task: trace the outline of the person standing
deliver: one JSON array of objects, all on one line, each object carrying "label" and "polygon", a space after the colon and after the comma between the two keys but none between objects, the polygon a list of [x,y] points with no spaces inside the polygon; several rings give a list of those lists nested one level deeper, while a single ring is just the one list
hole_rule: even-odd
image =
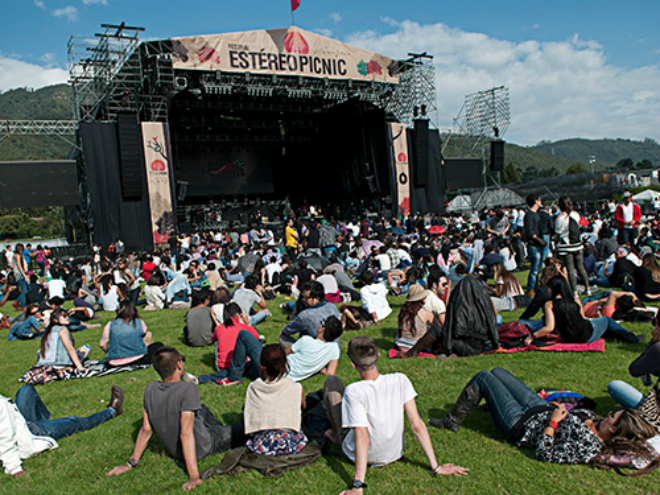
[{"label": "person standing", "polygon": [[528,211],[524,218],[524,226],[523,226],[527,241],[527,250],[530,266],[526,290],[529,297],[533,297],[537,284],[537,280],[543,261],[542,256],[542,252],[547,244],[543,237],[541,222],[538,211],[542,204],[541,197],[537,194],[531,194],[527,196]]},{"label": "person standing", "polygon": [[27,267],[23,253],[24,251],[24,245],[20,243],[15,246],[14,254],[12,258],[11,265],[12,272],[18,285],[20,292],[14,307],[17,309],[26,307],[26,297],[29,290],[27,280],[28,280],[27,273]]},{"label": "person standing", "polygon": [[638,204],[633,201],[631,193],[626,191],[623,195],[623,202],[618,205],[615,212],[615,218],[618,224],[618,240],[619,244],[634,244],[638,234],[637,230],[641,217],[641,210]]}]

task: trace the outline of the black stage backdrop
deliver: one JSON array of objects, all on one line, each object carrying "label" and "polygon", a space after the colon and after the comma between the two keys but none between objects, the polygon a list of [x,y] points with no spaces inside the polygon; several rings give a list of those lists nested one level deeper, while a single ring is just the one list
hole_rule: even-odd
[{"label": "black stage backdrop", "polygon": [[319,117],[319,131],[313,135],[309,142],[286,146],[284,154],[281,149],[277,150],[275,169],[275,191],[289,194],[294,204],[306,204],[320,205],[346,203],[352,201],[359,201],[391,194],[387,129],[384,111],[356,100],[351,100],[343,104],[333,107]]},{"label": "black stage backdrop", "polygon": [[140,166],[142,175],[142,200],[130,202],[122,200],[116,124],[109,123],[80,123],[80,134],[83,145],[83,158],[91,204],[89,222],[92,228],[94,242],[105,248],[120,237],[129,249],[153,251],[153,240],[151,230],[148,195],[144,166]]},{"label": "black stage backdrop", "polygon": [[[430,162],[429,166],[428,183],[425,187],[414,187],[412,180],[411,183],[411,213],[421,212],[445,213],[445,187],[442,167],[441,162],[441,140],[437,129],[429,129],[429,158]],[[416,151],[414,130],[409,129],[408,134],[409,150],[409,156],[411,160],[410,164],[411,170],[414,166],[416,157]]]}]

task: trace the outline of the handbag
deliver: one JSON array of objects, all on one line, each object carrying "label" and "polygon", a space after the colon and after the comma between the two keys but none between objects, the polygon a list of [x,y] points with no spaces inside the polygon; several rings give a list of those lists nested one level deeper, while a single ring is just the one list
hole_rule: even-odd
[{"label": "handbag", "polygon": [[637,409],[641,416],[660,433],[660,398],[659,396],[660,392],[659,388],[660,379],[643,399]]}]

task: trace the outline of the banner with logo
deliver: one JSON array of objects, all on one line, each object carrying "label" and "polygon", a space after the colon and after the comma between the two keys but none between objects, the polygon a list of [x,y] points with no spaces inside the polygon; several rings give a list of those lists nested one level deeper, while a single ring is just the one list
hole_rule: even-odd
[{"label": "banner with logo", "polygon": [[190,69],[261,74],[270,74],[381,82],[386,83],[398,83],[398,62],[394,59],[303,30],[293,26],[286,29],[261,30],[213,35],[172,38],[173,52],[173,68],[178,69]]},{"label": "banner with logo", "polygon": [[147,182],[154,247],[166,244],[170,233],[176,231],[176,218],[173,209],[171,174],[171,151],[168,124],[159,122],[142,122],[142,132]]},{"label": "banner with logo", "polygon": [[400,214],[406,215],[410,214],[410,173],[408,153],[408,146],[406,126],[400,123],[389,123],[392,142],[394,160],[397,197],[397,203]]}]

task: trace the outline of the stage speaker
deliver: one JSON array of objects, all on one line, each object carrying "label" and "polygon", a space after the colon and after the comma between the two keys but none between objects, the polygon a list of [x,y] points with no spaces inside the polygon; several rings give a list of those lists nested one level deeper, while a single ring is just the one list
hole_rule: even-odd
[{"label": "stage speaker", "polygon": [[500,140],[491,141],[491,152],[490,156],[491,160],[491,171],[496,172],[502,172],[504,167],[504,141]]},{"label": "stage speaker", "polygon": [[141,131],[136,112],[127,112],[118,114],[117,119],[117,127],[120,157],[120,176],[122,197],[124,201],[138,201],[142,199],[143,156]]},{"label": "stage speaker", "polygon": [[429,146],[429,123],[428,119],[414,119],[416,151],[413,163],[413,179],[414,187],[423,187],[427,186],[429,178],[430,161]]}]

